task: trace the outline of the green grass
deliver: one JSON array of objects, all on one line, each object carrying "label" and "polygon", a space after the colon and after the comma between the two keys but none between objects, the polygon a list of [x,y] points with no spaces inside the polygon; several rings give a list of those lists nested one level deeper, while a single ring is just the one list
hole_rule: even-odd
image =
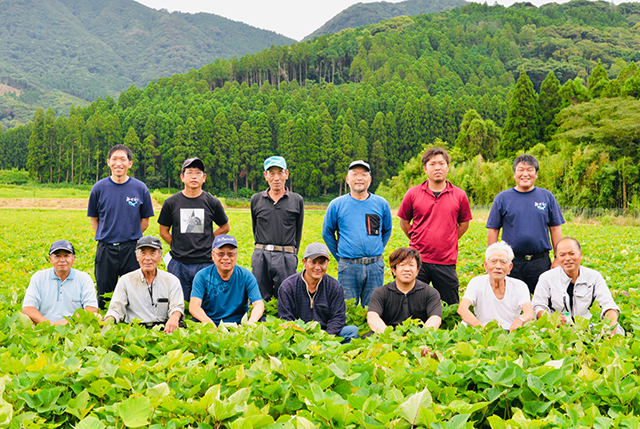
[{"label": "green grass", "polygon": [[78,186],[62,186],[35,184],[29,185],[0,185],[0,198],[33,198],[54,199],[77,198],[88,198],[89,196],[91,187],[86,185]]}]

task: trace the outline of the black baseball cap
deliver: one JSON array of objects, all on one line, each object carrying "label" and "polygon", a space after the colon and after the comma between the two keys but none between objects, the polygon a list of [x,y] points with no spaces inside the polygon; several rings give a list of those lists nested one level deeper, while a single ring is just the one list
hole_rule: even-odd
[{"label": "black baseball cap", "polygon": [[150,247],[158,250],[162,250],[162,245],[159,239],[155,237],[151,236],[144,236],[138,240],[136,247],[136,250],[141,248],[144,247]]},{"label": "black baseball cap", "polygon": [[184,161],[182,168],[182,174],[188,168],[197,168],[204,172],[205,168],[204,164],[202,160],[196,157],[193,157],[188,159]]}]

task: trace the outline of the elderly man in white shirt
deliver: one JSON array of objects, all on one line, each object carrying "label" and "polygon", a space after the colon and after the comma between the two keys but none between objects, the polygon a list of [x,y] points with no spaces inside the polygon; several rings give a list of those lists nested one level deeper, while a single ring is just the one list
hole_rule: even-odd
[{"label": "elderly man in white shirt", "polygon": [[603,276],[596,270],[581,266],[583,256],[580,244],[574,237],[564,237],[557,244],[555,253],[560,266],[547,271],[540,276],[533,299],[533,305],[536,316],[540,318],[545,313],[561,312],[560,319],[562,323],[570,323],[577,316],[591,319],[590,307],[597,301],[601,309],[601,319],[607,319],[611,325],[615,327],[614,333],[624,334],[624,330],[617,324],[620,309],[614,300]]},{"label": "elderly man in white shirt", "polygon": [[[464,295],[458,307],[458,313],[466,323],[472,326],[483,326],[495,319],[505,330],[512,331],[523,326],[527,322],[534,318],[534,314],[527,285],[522,281],[508,276],[513,266],[514,252],[507,243],[501,241],[488,246],[485,253],[484,267],[487,274],[475,277],[469,282]],[[475,316],[470,309],[470,305],[474,306]]]},{"label": "elderly man in white shirt", "polygon": [[170,333],[178,328],[180,320],[184,313],[184,302],[182,289],[179,279],[170,273],[158,269],[158,265],[162,257],[162,247],[159,239],[151,236],[145,236],[138,240],[135,253],[141,268],[131,272],[121,277],[116,286],[105,318],[106,322],[117,322],[124,321],[129,324],[133,319],[138,319],[147,324],[164,324],[164,333]]}]

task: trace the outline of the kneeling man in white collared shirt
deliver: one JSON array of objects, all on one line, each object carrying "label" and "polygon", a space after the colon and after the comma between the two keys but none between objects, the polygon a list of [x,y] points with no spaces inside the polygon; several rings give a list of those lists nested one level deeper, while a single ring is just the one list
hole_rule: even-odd
[{"label": "kneeling man in white collared shirt", "polygon": [[184,313],[184,303],[182,287],[178,278],[172,274],[158,269],[158,265],[162,257],[162,247],[159,239],[151,236],[145,236],[138,240],[135,252],[140,268],[121,277],[116,286],[105,318],[106,322],[117,322],[124,321],[129,324],[133,319],[138,319],[147,324],[164,324],[164,333],[170,333],[178,328],[180,320]]},{"label": "kneeling man in white collared shirt", "polygon": [[555,255],[561,265],[542,274],[539,279],[532,302],[535,314],[539,318],[546,312],[562,312],[560,319],[562,323],[570,323],[576,315],[589,319],[591,315],[590,309],[593,303],[597,301],[601,309],[601,319],[607,318],[615,329],[615,333],[624,334],[624,330],[617,324],[620,310],[614,300],[603,276],[596,270],[581,266],[582,254],[580,243],[574,238],[564,237],[557,243]]}]

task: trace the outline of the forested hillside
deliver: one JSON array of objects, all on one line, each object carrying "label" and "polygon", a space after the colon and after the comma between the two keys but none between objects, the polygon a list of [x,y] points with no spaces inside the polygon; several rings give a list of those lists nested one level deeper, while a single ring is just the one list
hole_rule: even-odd
[{"label": "forested hillside", "polygon": [[69,102],[76,99],[92,101],[101,96],[115,96],[132,84],[143,86],[153,79],[201,67],[217,58],[230,58],[256,52],[276,44],[289,44],[293,40],[269,31],[262,30],[212,14],[191,14],[154,10],[131,0],[26,0],[0,2],[0,81],[22,91],[21,97],[0,96],[0,120],[6,126],[25,122],[24,108],[29,111],[28,118],[32,118],[36,106],[48,105],[56,108],[60,113],[69,111]]},{"label": "forested hillside", "polygon": [[563,204],[605,207],[631,207],[638,204],[638,141],[640,73],[635,63],[640,55],[640,5],[579,1],[537,8],[519,4],[509,7],[473,4],[438,14],[399,18],[289,46],[277,47],[234,60],[219,60],[196,71],[154,81],[144,89],[130,88],[116,100],[108,96],[57,120],[52,111],[38,111],[30,127],[7,131],[0,139],[1,168],[27,168],[35,179],[45,182],[90,183],[108,173],[105,156],[109,146],[123,141],[136,151],[135,175],[154,187],[178,185],[181,162],[188,156],[201,155],[209,170],[208,190],[246,195],[262,186],[261,161],[272,153],[285,156],[290,164],[292,189],[312,199],[344,192],[344,174],[350,159],[365,158],[373,165],[374,186],[395,174],[427,145],[440,139],[453,151],[457,166],[455,177],[476,203],[484,203],[510,183],[504,169],[517,152],[530,149],[555,161],[542,166],[562,179],[550,184]]},{"label": "forested hillside", "polygon": [[347,28],[354,28],[376,23],[396,17],[401,16],[411,16],[421,14],[433,13],[451,9],[451,8],[464,6],[467,2],[463,0],[407,0],[399,3],[392,3],[384,1],[367,3],[357,3],[349,7],[335,16],[318,29],[306,37],[304,40],[309,40],[322,35],[330,33],[336,33]]}]

